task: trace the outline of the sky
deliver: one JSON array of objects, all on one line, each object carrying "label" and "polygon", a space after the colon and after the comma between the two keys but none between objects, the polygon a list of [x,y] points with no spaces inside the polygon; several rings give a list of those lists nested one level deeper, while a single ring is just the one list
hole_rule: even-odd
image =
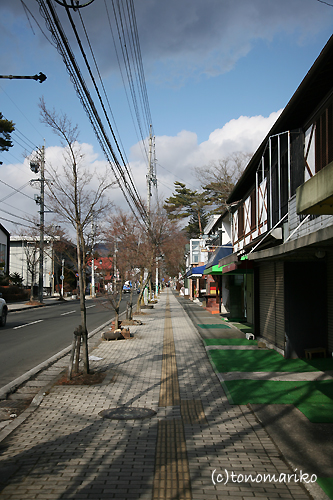
[{"label": "sky", "polygon": [[[305,0],[201,0],[134,0],[137,27],[152,125],[155,137],[158,187],[153,196],[164,200],[172,194],[175,181],[185,182],[190,189],[199,188],[200,184],[194,173],[194,167],[202,167],[238,151],[254,153],[318,56],[332,34],[333,20],[333,1]],[[0,222],[13,234],[20,234],[29,219],[38,215],[38,207],[32,198],[39,191],[28,182],[36,176],[30,171],[27,156],[45,143],[47,165],[61,165],[63,152],[58,137],[41,122],[38,104],[42,96],[48,108],[67,115],[80,131],[79,139],[87,168],[98,173],[108,167],[100,146],[67,72],[64,62],[57,51],[35,0],[0,0],[0,51],[1,71],[3,75],[33,75],[42,72],[48,77],[46,81],[0,79],[0,110],[4,117],[14,122],[16,130],[12,136],[14,147],[0,156]],[[111,1],[97,0],[80,10],[83,26],[77,11],[72,14],[87,52],[89,47],[84,37],[83,25],[87,32],[112,112],[112,122],[139,193],[146,200],[147,147],[149,124],[144,123],[140,134],[129,90],[123,79],[125,66],[114,47],[113,39],[117,40],[116,22]],[[53,2],[84,77],[88,74],[80,58],[63,7]],[[127,211],[127,204],[120,190],[113,187],[108,194],[117,206]],[[46,214],[46,222],[51,221],[53,214]],[[141,138],[145,140],[146,150],[142,147]],[[88,88],[93,93],[91,81]]]}]

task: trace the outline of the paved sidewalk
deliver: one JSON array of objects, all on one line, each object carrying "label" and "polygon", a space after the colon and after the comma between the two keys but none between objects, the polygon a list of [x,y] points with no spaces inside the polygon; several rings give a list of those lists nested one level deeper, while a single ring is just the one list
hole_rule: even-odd
[{"label": "paved sidewalk", "polygon": [[[231,497],[235,500],[262,499],[307,499],[312,498],[300,483],[295,481],[294,474],[249,408],[229,404],[221,385],[210,364],[202,340],[180,304],[169,290],[161,294],[159,303],[142,317],[143,325],[130,328],[135,337],[126,341],[102,342],[92,353],[103,360],[92,362],[92,368],[107,369],[108,375],[102,384],[95,386],[54,386],[44,398],[39,407],[11,434],[1,442],[0,474],[1,498],[10,500],[53,499],[150,499],[220,500]],[[141,420],[111,420],[102,418],[99,413],[102,409],[121,407],[146,407],[157,412],[153,417]],[[262,481],[265,474],[273,480]]]}]

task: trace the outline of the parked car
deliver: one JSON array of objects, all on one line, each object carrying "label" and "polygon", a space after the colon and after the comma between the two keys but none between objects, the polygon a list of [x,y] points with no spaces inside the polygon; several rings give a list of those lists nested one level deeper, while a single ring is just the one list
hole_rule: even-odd
[{"label": "parked car", "polygon": [[6,324],[7,315],[8,311],[8,307],[6,303],[5,299],[2,298],[2,294],[0,294],[0,326],[5,326]]}]

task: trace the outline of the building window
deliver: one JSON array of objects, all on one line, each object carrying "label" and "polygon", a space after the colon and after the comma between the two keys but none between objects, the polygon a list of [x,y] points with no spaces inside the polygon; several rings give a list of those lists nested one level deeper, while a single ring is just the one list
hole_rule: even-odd
[{"label": "building window", "polygon": [[6,270],[6,258],[7,254],[6,249],[6,245],[2,244],[0,244],[0,273],[4,273]]},{"label": "building window", "polygon": [[331,103],[324,111],[319,117],[316,122],[315,143],[315,165],[316,173],[333,161],[333,104]]},{"label": "building window", "polygon": [[251,230],[255,229],[256,225],[256,189],[254,189],[251,194],[250,196],[251,210]]},{"label": "building window", "polygon": [[244,233],[244,205],[241,205],[238,209],[238,239],[240,239],[243,237]]},{"label": "building window", "polygon": [[200,260],[200,241],[198,240],[191,240],[191,263],[194,264],[198,263]]}]

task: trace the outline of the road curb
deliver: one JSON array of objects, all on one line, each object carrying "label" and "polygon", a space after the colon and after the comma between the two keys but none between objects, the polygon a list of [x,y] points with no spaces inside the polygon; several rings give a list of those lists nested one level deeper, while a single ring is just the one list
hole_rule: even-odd
[{"label": "road curb", "polygon": [[[7,425],[0,430],[0,443],[21,425],[39,406],[43,400],[45,395],[50,391],[52,387],[64,372],[64,370],[60,370],[58,374],[53,377],[51,381],[46,384],[39,391],[33,399],[28,408],[14,420],[10,421]],[[69,346],[39,365],[0,389],[0,400],[6,398],[2,398],[3,391],[10,386],[12,386],[11,390],[7,390],[7,395],[14,391],[14,390],[40,371],[47,368],[70,352],[72,346]],[[112,318],[88,334],[88,339],[95,335],[108,326],[115,318]],[[125,311],[119,315],[119,317],[123,316],[127,312]]]},{"label": "road curb", "polygon": [[[32,377],[41,371],[47,368],[66,355],[70,352],[72,346],[71,345],[57,353],[42,363],[41,363],[27,372],[6,385],[0,388],[0,400],[4,400],[10,394],[21,385],[27,381]],[[88,334],[88,339],[97,333],[111,323],[112,319],[106,322]]]},{"label": "road curb", "polygon": [[53,302],[49,303],[45,303],[34,305],[25,305],[25,303],[23,307],[13,308],[8,307],[14,305],[15,307],[15,303],[7,304],[8,308],[8,313],[17,312],[21,312],[27,310],[38,308],[53,306],[59,305],[61,303],[62,305],[65,301],[66,302],[70,303],[75,301],[73,300],[69,301],[69,300],[60,301],[57,299]]},{"label": "road curb", "polygon": [[[294,464],[290,460],[286,458],[278,444],[274,438],[272,437],[252,406],[253,404],[249,403],[245,406],[247,406],[253,414],[258,423],[259,423],[269,437],[280,454],[283,458],[283,460],[287,465],[293,472],[298,471]],[[310,483],[302,482],[303,487],[314,499],[319,500],[331,500],[322,489],[318,483]],[[239,405],[243,413],[242,406],[245,405]]]}]

